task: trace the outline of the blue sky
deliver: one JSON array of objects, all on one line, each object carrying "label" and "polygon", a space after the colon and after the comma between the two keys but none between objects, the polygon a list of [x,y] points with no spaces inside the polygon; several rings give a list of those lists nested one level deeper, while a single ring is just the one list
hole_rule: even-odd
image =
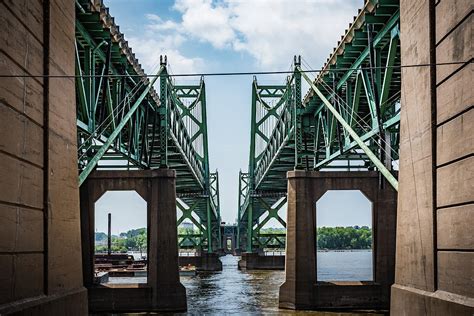
[{"label": "blue sky", "polygon": [[[104,0],[120,29],[147,73],[151,73],[158,62],[160,54],[167,54],[172,73],[229,72],[288,70],[294,55],[301,55],[307,64],[316,69],[320,68],[363,4],[363,0],[267,0],[242,1],[228,0],[163,0]],[[238,174],[240,169],[246,172],[248,163],[251,89],[252,76],[233,77],[205,77],[206,86],[210,159],[211,169],[220,171],[221,212],[224,222],[235,222],[237,211]],[[365,225],[370,224],[345,206],[342,200],[353,199],[357,205],[364,205],[356,195],[346,194],[327,203],[328,207],[344,214],[341,218],[354,224]],[[284,82],[284,76],[258,76],[258,82],[279,84]],[[121,212],[125,210],[122,202],[107,207]],[[199,78],[178,79],[178,83],[198,82]]]}]

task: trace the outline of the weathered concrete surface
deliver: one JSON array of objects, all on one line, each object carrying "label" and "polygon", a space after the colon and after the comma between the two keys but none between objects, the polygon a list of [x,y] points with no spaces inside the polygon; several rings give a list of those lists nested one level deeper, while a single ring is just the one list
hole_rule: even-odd
[{"label": "weathered concrete surface", "polygon": [[[81,187],[81,222],[82,230],[84,283],[89,291],[89,308],[91,312],[181,311],[186,310],[186,294],[184,286],[179,282],[178,257],[178,243],[176,225],[176,208],[175,171],[168,169],[159,169],[155,170],[123,171],[96,171],[90,174]],[[94,226],[95,202],[108,190],[135,190],[147,203],[148,259],[148,273],[147,284],[139,284],[123,286],[98,286],[93,283],[94,265]]]},{"label": "weathered concrete surface", "polygon": [[474,149],[472,126],[473,117],[472,64],[468,62],[473,58],[472,41],[472,1],[467,0],[415,1],[401,0],[401,52],[402,64],[429,64],[453,62],[463,62],[459,64],[402,69],[402,100],[401,119],[399,197],[397,227],[396,283],[392,288],[391,313],[395,315],[472,315],[474,311],[474,241],[472,229],[474,225],[474,172],[472,156]]},{"label": "weathered concrete surface", "polygon": [[197,271],[205,271],[207,272],[222,271],[223,267],[221,262],[217,253],[203,253],[197,256],[179,256],[179,266],[186,266],[190,264],[195,266]]},{"label": "weathered concrete surface", "polygon": [[[395,252],[396,193],[386,181],[381,189],[379,185],[379,174],[375,172],[325,172],[291,171],[288,175],[288,196],[286,258],[285,267],[286,279],[284,284],[280,287],[279,304],[280,308],[299,309],[388,309],[390,300],[390,287],[394,282]],[[372,222],[374,246],[373,250],[374,258],[374,282],[318,282],[316,275],[317,267],[316,257],[316,202],[329,190],[360,190],[373,204]]]},{"label": "weathered concrete surface", "polygon": [[[73,78],[1,78],[0,83],[0,162],[0,314],[87,315],[87,294],[82,285],[79,198],[77,182],[77,164],[75,87]],[[48,72],[52,75],[74,74],[75,6],[73,2],[28,0],[9,0],[0,2],[0,73],[7,75],[40,75]]]},{"label": "weathered concrete surface", "polygon": [[256,253],[249,253],[243,252],[245,253],[241,253],[241,259],[238,263],[238,269],[249,270],[285,270],[285,255],[263,255]]}]

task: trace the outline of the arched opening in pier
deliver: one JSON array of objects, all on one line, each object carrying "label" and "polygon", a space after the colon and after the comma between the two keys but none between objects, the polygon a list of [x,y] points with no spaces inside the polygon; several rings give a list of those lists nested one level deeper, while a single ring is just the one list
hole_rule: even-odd
[{"label": "arched opening in pier", "polygon": [[374,264],[373,245],[373,209],[372,202],[359,190],[329,190],[316,202],[316,221],[317,281],[374,281],[374,276],[373,268]]},{"label": "arched opening in pier", "polygon": [[94,260],[94,268],[96,276],[106,273],[109,275],[103,281],[106,283],[147,283],[148,233],[148,226],[147,203],[136,191],[131,190],[129,191],[107,191],[96,201],[95,205],[94,224],[95,239]]}]

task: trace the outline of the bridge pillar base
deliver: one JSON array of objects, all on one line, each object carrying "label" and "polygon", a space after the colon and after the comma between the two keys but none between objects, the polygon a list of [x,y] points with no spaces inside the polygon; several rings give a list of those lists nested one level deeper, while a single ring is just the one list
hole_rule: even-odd
[{"label": "bridge pillar base", "polygon": [[[113,312],[168,311],[185,311],[187,307],[185,287],[179,282],[178,255],[178,243],[176,225],[176,207],[175,174],[174,170],[166,169],[123,171],[96,171],[91,174],[81,187],[80,194],[84,283],[89,293],[89,310],[93,313]],[[94,222],[95,202],[107,191],[114,190],[135,190],[147,203],[148,231],[149,246],[148,257],[148,270],[147,283],[125,284],[103,284],[97,285],[93,284],[94,270]]]},{"label": "bridge pillar base", "polygon": [[266,256],[258,253],[249,253],[245,252],[241,254],[241,259],[238,263],[238,269],[241,270],[284,270],[285,266],[285,256],[281,255],[270,255]]},{"label": "bridge pillar base", "polygon": [[[279,299],[279,307],[290,309],[346,309],[350,310],[365,309],[388,309],[390,300],[390,287],[393,283],[394,277],[395,253],[396,192],[388,183],[384,183],[383,189],[379,187],[379,174],[375,172],[322,172],[292,171],[288,174],[287,236],[285,265],[286,280],[280,288]],[[316,203],[327,190],[360,190],[373,204],[373,231],[374,249],[373,272],[374,282],[357,281],[353,282],[318,282],[317,278],[316,243]]]},{"label": "bridge pillar base", "polygon": [[198,256],[185,256],[179,257],[179,266],[195,265],[197,271],[204,272],[209,272],[222,271],[222,263],[219,258],[219,254],[215,253],[203,253]]}]

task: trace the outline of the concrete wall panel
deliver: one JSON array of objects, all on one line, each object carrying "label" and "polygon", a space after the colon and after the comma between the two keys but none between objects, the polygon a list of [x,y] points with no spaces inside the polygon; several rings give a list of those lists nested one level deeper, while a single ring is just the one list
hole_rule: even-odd
[{"label": "concrete wall panel", "polygon": [[438,211],[437,230],[437,243],[438,249],[469,249],[474,250],[474,246],[473,242],[474,238],[474,204],[465,205],[456,207],[439,209]]},{"label": "concrete wall panel", "polygon": [[0,270],[0,304],[10,302],[13,298],[13,281],[11,277],[11,273],[13,270],[13,255],[8,254],[0,255],[0,267],[3,267]]},{"label": "concrete wall panel", "polygon": [[474,298],[474,252],[438,251],[438,283],[439,289],[452,293]]},{"label": "concrete wall panel", "polygon": [[16,206],[6,205],[0,204],[0,222],[5,223],[0,231],[0,253],[11,252],[22,252],[43,251],[43,211],[26,209]]},{"label": "concrete wall panel", "polygon": [[436,92],[437,98],[437,123],[439,124],[453,117],[474,104],[474,95],[472,87],[474,67],[472,63],[467,65],[457,72],[451,77],[440,85],[438,87]]},{"label": "concrete wall panel", "polygon": [[437,199],[438,207],[448,206],[450,205],[470,202],[474,202],[474,158],[472,155],[471,157],[461,160],[438,169],[437,178]]},{"label": "concrete wall panel", "polygon": [[12,32],[0,32],[0,43],[2,43],[2,49],[13,61],[19,65],[30,74],[39,75],[43,73],[43,48],[41,43],[25,27],[3,4],[0,4],[0,29],[5,30],[15,30],[15,36],[12,36]]},{"label": "concrete wall panel", "polygon": [[0,304],[5,303],[10,301],[43,294],[43,254],[0,254],[0,265],[2,268],[0,271]]},{"label": "concrete wall panel", "polygon": [[438,166],[449,162],[461,157],[468,155],[474,152],[474,109],[471,110],[461,115],[437,128],[437,164]]},{"label": "concrete wall panel", "polygon": [[2,162],[0,165],[0,201],[3,201],[16,204],[20,204],[31,207],[41,209],[43,206],[43,172],[42,170],[27,163],[18,160],[12,157],[0,152],[0,161]]},{"label": "concrete wall panel", "polygon": [[31,34],[41,43],[43,43],[43,6],[41,0],[5,0],[3,4],[4,8],[0,10],[10,10],[12,14],[16,16],[20,22],[22,22]]},{"label": "concrete wall panel", "polygon": [[[473,57],[472,42],[473,38],[472,37],[473,34],[472,30],[473,16],[471,13],[470,17],[465,20],[442,41],[436,48],[436,63],[465,62],[469,61]],[[438,84],[462,66],[458,64],[454,64],[452,65],[441,65],[437,67],[436,78]]]},{"label": "concrete wall panel", "polygon": [[3,137],[3,141],[0,144],[0,150],[27,161],[31,162],[40,167],[43,167],[43,129],[23,115],[13,110],[12,108],[0,105],[0,116],[4,118],[4,123],[0,125],[0,133]]},{"label": "concrete wall panel", "polygon": [[14,290],[14,298],[19,299],[27,297],[31,297],[43,294],[43,254],[18,254],[13,256],[14,258],[14,267],[12,275],[14,282],[13,286]]},{"label": "concrete wall panel", "polygon": [[[39,125],[43,126],[43,93],[42,80],[30,78],[0,78],[0,103],[9,106],[28,117]],[[13,63],[9,57],[0,51],[0,73],[7,75],[23,75],[24,71],[17,65]]]},{"label": "concrete wall panel", "polygon": [[469,14],[473,7],[473,2],[470,0],[442,0],[437,4],[436,9],[437,22],[436,25],[436,42],[438,43],[451,31],[455,28],[455,26]]}]

